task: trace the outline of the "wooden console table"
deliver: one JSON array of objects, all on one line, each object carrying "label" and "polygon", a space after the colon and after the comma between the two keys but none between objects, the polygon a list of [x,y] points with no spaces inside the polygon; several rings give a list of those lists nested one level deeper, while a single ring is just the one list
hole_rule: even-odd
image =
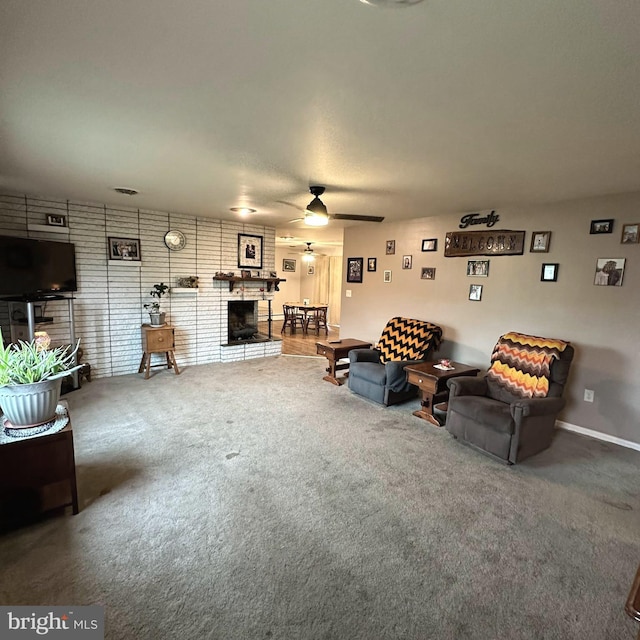
[{"label": "wooden console table", "polygon": [[75,466],[72,425],[70,420],[63,429],[55,433],[26,438],[0,444],[0,528],[10,528],[30,521],[44,513],[70,506],[73,514],[78,514],[79,510]]},{"label": "wooden console table", "polygon": [[445,401],[449,394],[446,384],[448,379],[460,376],[475,376],[479,373],[480,369],[456,362],[451,362],[452,370],[442,370],[434,367],[439,361],[430,361],[404,367],[408,382],[417,386],[420,390],[422,397],[422,408],[412,414],[423,419],[438,427],[442,426],[433,413],[434,404]]},{"label": "wooden console table", "polygon": [[335,374],[339,370],[348,369],[349,363],[338,364],[339,360],[348,356],[348,352],[353,349],[362,348],[370,348],[372,343],[349,338],[335,341],[318,341],[316,344],[317,350],[317,354],[324,356],[328,359],[329,365],[326,370],[328,374],[322,379],[337,385],[342,385],[349,373],[346,372],[344,378],[338,379]]},{"label": "wooden console table", "polygon": [[166,325],[162,327],[153,327],[147,324],[143,324],[141,328],[142,332],[142,345],[143,353],[138,373],[140,373],[145,370],[145,379],[149,378],[151,363],[151,353],[165,353],[167,364],[167,368],[173,368],[177,376],[180,372],[174,356],[175,343],[174,328],[170,326]]}]

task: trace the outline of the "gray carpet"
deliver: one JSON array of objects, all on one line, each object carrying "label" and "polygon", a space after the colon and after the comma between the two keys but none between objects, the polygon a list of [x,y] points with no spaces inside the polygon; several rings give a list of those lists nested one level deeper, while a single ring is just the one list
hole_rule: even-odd
[{"label": "gray carpet", "polygon": [[186,368],[180,376],[162,370],[147,381],[136,375],[94,381],[68,396],[73,424],[81,505],[79,516],[64,515],[0,536],[0,601],[4,604],[104,604],[109,639],[430,639],[633,639],[636,628],[622,610],[640,558],[640,453],[560,431],[551,449],[514,468],[505,467],[453,440],[445,430],[434,428],[411,415],[418,401],[386,409],[323,381],[325,360],[285,357]]}]

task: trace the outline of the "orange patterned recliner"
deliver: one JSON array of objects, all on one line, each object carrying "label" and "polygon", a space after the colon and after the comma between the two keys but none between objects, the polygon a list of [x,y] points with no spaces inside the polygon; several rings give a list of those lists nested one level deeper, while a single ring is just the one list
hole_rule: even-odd
[{"label": "orange patterned recliner", "polygon": [[491,359],[491,367],[484,378],[457,377],[447,381],[450,392],[446,424],[447,430],[456,438],[508,464],[514,464],[549,447],[553,436],[556,418],[566,403],[562,396],[575,350],[568,342],[511,332],[502,336],[494,348]]}]

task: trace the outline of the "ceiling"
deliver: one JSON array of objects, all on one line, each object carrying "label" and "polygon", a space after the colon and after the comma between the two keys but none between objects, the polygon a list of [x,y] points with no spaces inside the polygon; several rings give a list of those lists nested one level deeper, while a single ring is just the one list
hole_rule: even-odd
[{"label": "ceiling", "polygon": [[[278,227],[277,236],[337,241],[346,222],[331,221],[329,230],[309,230],[300,223],[289,223],[311,199],[309,184],[327,185],[322,199],[332,213],[383,215],[388,221],[640,190],[640,1],[628,0],[430,0],[402,9],[374,8],[356,0],[118,0],[91,3],[84,0],[3,0],[0,12],[0,190],[236,219],[230,207],[247,206],[258,210],[245,220]],[[133,197],[116,194],[113,187],[132,187],[141,193]]]}]

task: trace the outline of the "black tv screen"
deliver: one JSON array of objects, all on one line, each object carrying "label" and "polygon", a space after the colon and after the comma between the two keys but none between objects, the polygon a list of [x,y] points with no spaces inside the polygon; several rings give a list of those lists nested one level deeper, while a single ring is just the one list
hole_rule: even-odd
[{"label": "black tv screen", "polygon": [[21,297],[25,299],[54,294],[77,291],[77,284],[75,254],[75,246],[69,243],[5,236],[0,236],[0,296]]}]

